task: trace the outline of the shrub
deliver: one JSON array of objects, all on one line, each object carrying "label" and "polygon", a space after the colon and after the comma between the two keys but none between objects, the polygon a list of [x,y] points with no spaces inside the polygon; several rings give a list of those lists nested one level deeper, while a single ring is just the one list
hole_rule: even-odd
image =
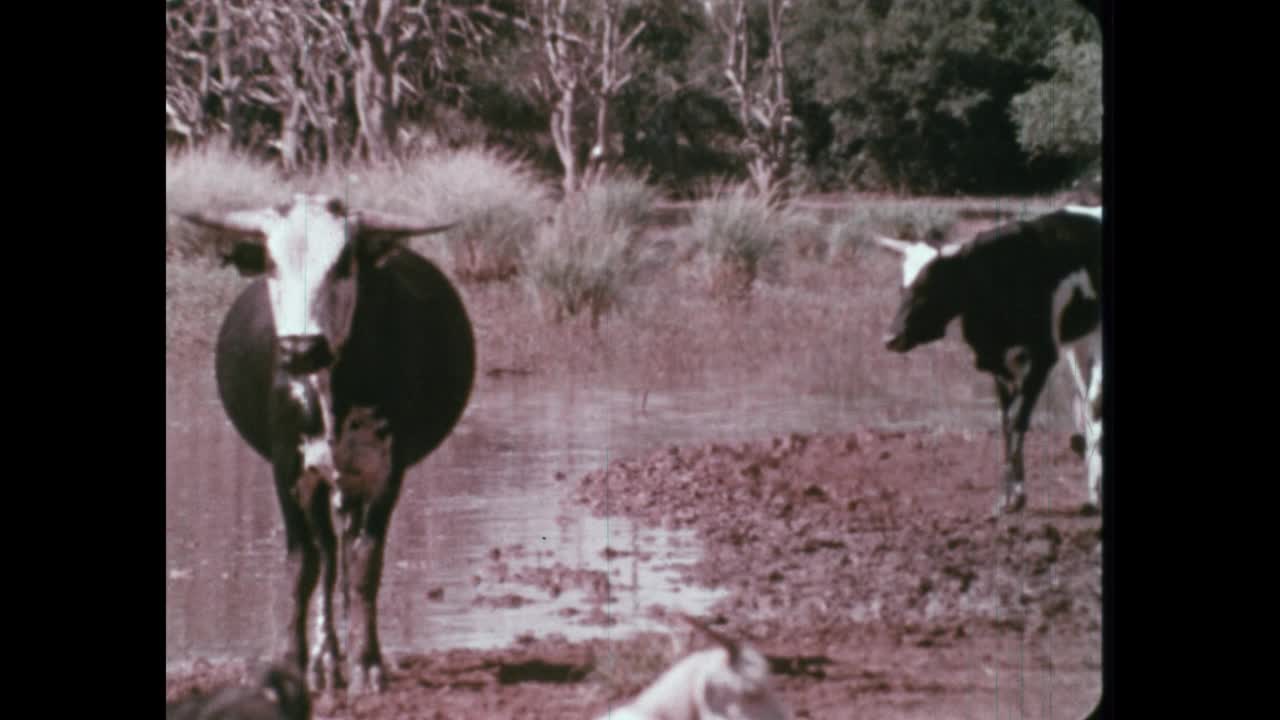
[{"label": "shrub", "polygon": [[537,241],[525,255],[525,264],[535,295],[557,322],[585,311],[590,313],[592,328],[597,327],[599,318],[621,303],[626,286],[634,280],[641,265],[642,253],[637,242],[656,196],[653,190],[639,180],[627,176],[597,182],[566,198],[557,210],[552,222],[541,227]]},{"label": "shrub", "polygon": [[702,270],[712,295],[720,299],[733,300],[743,299],[748,295],[755,280],[770,263],[777,258],[785,238],[802,231],[809,223],[791,210],[772,207],[744,184],[728,190],[721,188],[713,191],[712,197],[695,206],[688,231],[690,239],[702,260]]}]

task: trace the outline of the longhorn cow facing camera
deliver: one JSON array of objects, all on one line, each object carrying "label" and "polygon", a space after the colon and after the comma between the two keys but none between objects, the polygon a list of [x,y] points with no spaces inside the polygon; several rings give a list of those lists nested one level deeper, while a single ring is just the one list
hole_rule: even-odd
[{"label": "longhorn cow facing camera", "polygon": [[[241,437],[271,464],[286,535],[287,567],[294,605],[287,625],[286,654],[304,672],[310,664],[312,687],[333,689],[340,681],[340,650],[334,623],[333,590],[341,567],[344,600],[352,598],[347,648],[350,655],[349,691],[382,690],[385,682],[376,611],[388,525],[406,471],[439,446],[456,426],[468,402],[474,378],[475,349],[472,327],[458,292],[438,267],[403,246],[406,238],[448,229],[384,214],[349,210],[338,198],[297,194],[291,202],[274,208],[182,216],[189,221],[219,231],[225,260],[246,275],[260,276],[235,301],[221,326],[216,349],[216,377],[222,404]],[[314,646],[308,655],[306,629],[309,602],[319,580],[323,581]]]}]

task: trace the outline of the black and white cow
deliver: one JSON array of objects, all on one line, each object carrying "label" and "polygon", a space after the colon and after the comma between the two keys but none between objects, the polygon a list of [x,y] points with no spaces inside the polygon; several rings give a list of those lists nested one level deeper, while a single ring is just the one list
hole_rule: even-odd
[{"label": "black and white cow", "polygon": [[[936,249],[924,243],[876,237],[878,243],[903,255],[903,297],[884,342],[889,350],[901,353],[943,337],[950,320],[961,317],[963,336],[976,355],[976,367],[994,376],[999,401],[1005,450],[1004,493],[996,511],[1018,512],[1024,505],[1023,441],[1033,408],[1061,351],[1065,349],[1077,392],[1075,414],[1084,441],[1076,446],[1086,456],[1088,491],[1087,511],[1097,510],[1102,467],[1100,454],[1102,434],[1100,304],[1102,242],[1102,210],[1094,207],[1070,206],[1031,220],[1012,222],[982,233],[968,243]],[[1088,374],[1087,382],[1076,354],[1082,354]]]},{"label": "black and white cow", "polygon": [[[474,379],[474,334],[460,295],[439,268],[403,246],[405,238],[447,229],[381,214],[349,210],[340,199],[297,194],[292,202],[274,208],[184,216],[187,220],[222,232],[224,257],[244,274],[264,276],[249,285],[230,308],[216,344],[216,375],[222,403],[231,421],[248,444],[271,462],[286,533],[287,561],[295,604],[288,625],[286,654],[304,670],[307,663],[306,625],[309,601],[323,569],[323,592],[311,661],[313,686],[331,689],[339,682],[339,647],[335,630],[332,599],[340,554],[344,610],[354,591],[355,612],[349,614],[350,690],[382,689],[385,682],[375,613],[388,525],[406,470],[439,446],[455,427],[467,403]],[[335,534],[335,518],[341,526],[341,538]]]}]

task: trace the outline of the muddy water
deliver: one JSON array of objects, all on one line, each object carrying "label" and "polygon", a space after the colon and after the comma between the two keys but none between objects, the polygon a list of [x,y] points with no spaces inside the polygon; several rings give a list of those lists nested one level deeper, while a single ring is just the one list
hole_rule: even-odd
[{"label": "muddy water", "polygon": [[[839,394],[804,397],[759,383],[713,382],[697,390],[664,392],[599,384],[550,386],[540,379],[482,379],[459,428],[436,453],[410,471],[392,521],[379,606],[383,648],[392,654],[463,646],[481,648],[506,645],[523,633],[562,633],[571,639],[656,627],[643,611],[655,604],[699,614],[718,597],[715,593],[679,583],[677,565],[693,562],[700,550],[692,535],[638,527],[620,517],[594,518],[560,503],[569,484],[614,459],[690,442],[747,440],[790,432],[818,432],[862,422],[921,424],[940,422],[924,408],[866,408]],[[229,424],[211,388],[186,392],[172,386],[167,400],[166,527],[166,659],[171,669],[201,658],[215,660],[261,656],[280,635],[288,601],[282,525],[268,465],[246,446]],[[545,589],[494,580],[498,562],[513,570],[560,565],[608,572],[613,601],[603,607],[616,625],[588,624],[589,606],[584,589],[568,589],[553,599]],[[948,398],[947,420],[991,425],[994,407],[982,384],[960,405]],[[527,602],[495,608],[483,600],[515,594]],[[628,554],[606,558],[605,547]]]}]

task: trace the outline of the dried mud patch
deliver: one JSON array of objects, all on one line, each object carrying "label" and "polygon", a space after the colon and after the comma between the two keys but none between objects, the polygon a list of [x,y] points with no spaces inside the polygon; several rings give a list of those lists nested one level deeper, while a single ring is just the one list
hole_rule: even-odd
[{"label": "dried mud patch", "polygon": [[[786,681],[792,692],[809,693],[802,686],[834,682],[869,692],[886,692],[905,702],[960,693],[997,693],[1002,667],[1024,677],[1039,674],[1058,700],[1086,712],[1100,693],[1101,597],[1101,521],[1078,512],[1084,497],[1083,468],[1059,433],[1032,433],[1026,449],[1028,509],[1019,515],[993,518],[1001,449],[999,433],[861,431],[817,436],[794,434],[758,442],[670,447],[638,459],[620,461],[580,479],[572,499],[600,514],[626,515],[647,524],[694,529],[704,543],[703,557],[685,571],[685,581],[732,591],[712,609],[725,626],[779,656],[833,659],[821,680],[809,675]],[[931,669],[927,672],[873,669],[909,660]],[[939,669],[952,662],[955,676]]]}]

